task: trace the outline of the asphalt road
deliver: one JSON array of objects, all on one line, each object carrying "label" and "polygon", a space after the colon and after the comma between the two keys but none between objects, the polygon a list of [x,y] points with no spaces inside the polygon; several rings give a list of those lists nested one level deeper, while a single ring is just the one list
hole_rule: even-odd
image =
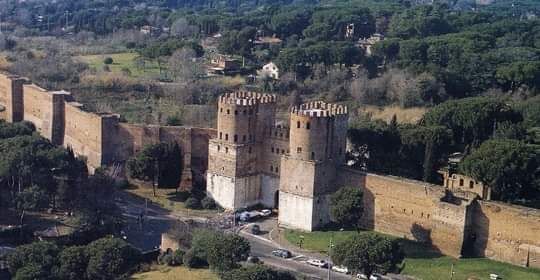
[{"label": "asphalt road", "polygon": [[[177,216],[155,205],[149,205],[148,214],[144,216],[144,221],[142,227],[138,221],[138,216],[145,208],[141,205],[140,201],[133,201],[127,196],[122,195],[122,200],[117,202],[127,221],[124,229],[126,240],[136,247],[144,251],[153,249],[159,247],[161,240],[161,234],[167,231],[173,222],[188,219],[195,220],[198,224],[206,222],[206,218],[184,217]],[[280,269],[300,273],[313,279],[328,279],[328,270],[309,265],[299,259],[297,254],[293,252],[293,258],[287,259],[280,258],[272,255],[272,251],[279,247],[271,241],[262,237],[255,236],[245,231],[240,231],[239,234],[244,237],[250,242],[251,248],[251,255],[259,257],[265,264]],[[343,280],[347,280],[354,279],[349,276],[331,271],[330,279]]]},{"label": "asphalt road", "polygon": [[[265,264],[282,270],[286,270],[303,274],[303,275],[311,277],[311,279],[328,279],[328,270],[309,265],[302,261],[298,260],[298,255],[293,252],[293,258],[285,259],[273,256],[271,252],[277,248],[273,243],[268,240],[264,240],[256,237],[241,230],[240,235],[246,238],[250,242],[251,248],[251,255],[259,257]],[[348,280],[355,278],[351,276],[331,271],[330,279],[341,280]]]}]

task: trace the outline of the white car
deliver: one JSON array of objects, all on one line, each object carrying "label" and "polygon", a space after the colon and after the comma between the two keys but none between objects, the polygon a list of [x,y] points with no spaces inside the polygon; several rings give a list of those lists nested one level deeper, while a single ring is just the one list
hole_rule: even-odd
[{"label": "white car", "polygon": [[260,215],[264,217],[270,216],[272,213],[273,212],[269,209],[265,209],[260,211]]},{"label": "white car", "polygon": [[368,278],[365,274],[361,273],[357,274],[357,279],[366,280],[382,280],[382,276],[378,274],[374,274],[372,275]]},{"label": "white car", "polygon": [[348,274],[349,271],[348,271],[347,267],[343,266],[332,266],[332,270],[336,272],[341,273]]},{"label": "white car", "polygon": [[326,268],[328,264],[323,260],[311,259],[310,258],[307,262],[308,264],[322,268]]}]

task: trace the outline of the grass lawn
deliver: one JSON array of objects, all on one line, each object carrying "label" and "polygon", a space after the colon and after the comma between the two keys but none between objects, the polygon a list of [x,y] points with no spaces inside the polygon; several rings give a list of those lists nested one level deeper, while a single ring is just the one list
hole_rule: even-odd
[{"label": "grass lawn", "polygon": [[[427,247],[411,241],[401,240],[401,243],[406,255],[404,266],[402,274],[414,276],[424,280],[430,280],[449,279],[452,264],[454,264],[454,280],[483,279],[489,279],[489,274],[494,272],[506,280],[540,280],[540,270],[530,269],[520,267],[481,258],[455,259],[447,256],[443,256],[431,250]],[[342,241],[356,234],[356,231],[340,231],[312,232],[310,233],[291,230],[285,230],[284,234],[286,239],[291,243],[298,246],[300,240],[303,235],[303,248],[327,254],[330,238],[336,243]]]},{"label": "grass lawn", "polygon": [[144,187],[136,186],[131,188],[126,191],[137,196],[143,199],[145,198],[163,208],[176,213],[191,214],[199,216],[205,216],[212,217],[219,211],[215,210],[202,210],[187,209],[184,202],[189,196],[189,194],[184,192],[175,193],[175,189],[164,189],[156,188],[156,196],[153,196],[153,192],[151,187]]},{"label": "grass lawn", "polygon": [[113,63],[109,67],[112,72],[117,73],[121,73],[123,68],[129,69],[132,77],[139,77],[144,75],[148,75],[155,76],[159,75],[159,69],[157,63],[153,61],[147,61],[144,68],[137,67],[135,62],[135,58],[138,57],[138,54],[133,52],[126,52],[122,53],[109,54],[89,55],[76,57],[84,62],[89,64],[90,68],[94,68],[98,71],[102,71],[104,65],[104,59],[110,56],[113,60]]},{"label": "grass lawn", "polygon": [[140,273],[133,275],[131,279],[148,280],[218,280],[218,278],[215,274],[211,273],[209,269],[189,269],[183,266],[174,267],[160,266],[154,266],[150,272]]}]

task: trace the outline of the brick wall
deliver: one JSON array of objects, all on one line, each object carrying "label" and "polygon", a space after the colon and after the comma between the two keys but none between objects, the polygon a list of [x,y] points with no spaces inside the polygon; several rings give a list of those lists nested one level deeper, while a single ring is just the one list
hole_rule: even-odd
[{"label": "brick wall", "polygon": [[540,210],[501,203],[488,201],[479,201],[474,205],[473,218],[472,236],[474,252],[476,255],[483,256],[500,261],[512,263],[518,265],[535,267],[540,268]]},{"label": "brick wall", "polygon": [[364,228],[422,242],[430,243],[442,253],[455,257],[461,256],[461,250],[464,240],[468,204],[464,201],[459,205],[441,201],[445,194],[443,187],[430,185],[423,182],[408,180],[401,178],[364,173],[345,168],[338,171],[339,186],[357,186],[362,188],[364,192],[364,213],[361,223]]}]

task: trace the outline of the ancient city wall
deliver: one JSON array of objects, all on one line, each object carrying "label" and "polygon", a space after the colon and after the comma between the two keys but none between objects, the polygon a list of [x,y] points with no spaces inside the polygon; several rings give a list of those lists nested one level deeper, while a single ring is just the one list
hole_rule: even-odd
[{"label": "ancient city wall", "polygon": [[535,267],[540,268],[540,210],[529,208],[489,201],[478,201],[474,206],[472,218],[474,226],[472,228],[473,251],[477,255],[500,261],[512,263],[517,265]]},{"label": "ancient city wall", "polygon": [[23,85],[26,81],[25,79],[14,76],[8,75],[0,75],[0,118],[9,121],[9,122],[20,121],[23,119]]},{"label": "ancient city wall", "polygon": [[216,137],[216,130],[212,129],[208,129],[185,127],[169,127],[149,125],[139,125],[135,124],[119,123],[114,143],[114,148],[111,153],[114,162],[124,162],[147,145],[159,143],[177,143],[180,147],[183,158],[183,170],[181,188],[190,188],[194,183],[199,184],[205,184],[205,173],[208,167],[208,147],[210,138]]},{"label": "ancient city wall", "polygon": [[[118,124],[118,116],[109,114],[96,114],[87,112],[82,109],[83,105],[76,102],[65,102],[65,130],[63,144],[66,147],[71,147],[77,155],[86,157],[88,166],[94,169],[108,162],[103,154],[109,154],[112,148],[110,144],[115,133],[116,127],[113,127]],[[108,122],[112,122],[112,127],[106,128]]]},{"label": "ancient city wall", "polygon": [[23,104],[24,112],[23,119],[33,123],[42,136],[50,140],[53,144],[61,145],[64,132],[64,104],[65,96],[70,94],[62,91],[58,92],[48,91],[33,84],[25,84],[23,87]]},{"label": "ancient city wall", "polygon": [[444,188],[422,182],[387,176],[365,173],[345,168],[340,170],[338,177],[340,186],[360,186],[364,191],[364,213],[361,223],[364,228],[413,240],[430,243],[442,253],[455,257],[461,256],[461,250],[464,240],[468,204],[464,200],[460,205],[442,201],[445,196]]}]

